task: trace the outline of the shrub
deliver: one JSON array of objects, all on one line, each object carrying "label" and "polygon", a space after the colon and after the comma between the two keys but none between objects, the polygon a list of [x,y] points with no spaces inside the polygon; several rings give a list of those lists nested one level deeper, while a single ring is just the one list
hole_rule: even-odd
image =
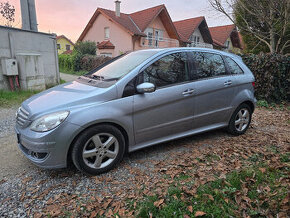
[{"label": "shrub", "polygon": [[83,70],[90,71],[96,68],[102,64],[112,59],[109,57],[102,56],[98,56],[86,55],[87,56],[83,56],[81,60],[81,69]]},{"label": "shrub", "polygon": [[265,100],[269,102],[273,102],[290,101],[290,92],[289,88],[290,84],[290,57],[282,55],[276,54],[261,54],[257,55],[251,54],[242,55],[243,60],[245,64],[249,67],[255,76],[256,80],[256,84],[255,88],[256,98]]},{"label": "shrub", "polygon": [[77,42],[74,48],[74,50],[82,55],[96,55],[96,53],[97,47],[95,42],[89,41],[86,41],[82,42]]}]

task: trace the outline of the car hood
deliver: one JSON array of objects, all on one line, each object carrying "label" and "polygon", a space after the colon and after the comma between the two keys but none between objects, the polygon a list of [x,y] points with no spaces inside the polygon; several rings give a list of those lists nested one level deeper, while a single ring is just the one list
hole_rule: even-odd
[{"label": "car hood", "polygon": [[103,88],[99,88],[83,84],[75,81],[69,83],[63,84],[47,90],[35,95],[23,102],[22,107],[29,112],[30,116],[36,116],[39,114],[43,114],[59,110],[67,110],[72,107],[75,107],[95,103],[107,101],[111,99],[116,97],[116,91],[114,86],[108,89]]}]

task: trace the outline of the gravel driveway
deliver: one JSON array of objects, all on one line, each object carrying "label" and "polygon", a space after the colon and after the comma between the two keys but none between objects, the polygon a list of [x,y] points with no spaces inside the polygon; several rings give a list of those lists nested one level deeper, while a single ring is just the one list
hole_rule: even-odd
[{"label": "gravel driveway", "polygon": [[[254,148],[260,148],[256,138],[263,131],[267,131],[263,136],[264,142],[274,140],[281,144],[279,148],[285,146],[285,140],[289,142],[289,112],[274,112],[258,109],[255,114],[252,125],[247,134],[240,137],[231,137],[222,130],[215,131],[170,142],[158,145],[148,148],[126,155],[120,166],[109,172],[100,176],[90,177],[82,175],[73,168],[58,170],[44,170],[34,166],[18,151],[15,136],[13,129],[15,112],[17,107],[10,109],[6,109],[0,108],[0,196],[0,217],[10,217],[39,216],[45,214],[49,214],[55,216],[77,214],[82,214],[83,207],[89,202],[94,202],[93,209],[99,205],[105,210],[111,208],[119,209],[123,207],[128,199],[135,199],[135,195],[140,195],[140,190],[148,192],[154,188],[159,187],[157,183],[165,178],[163,172],[170,169],[174,172],[175,168],[181,166],[186,161],[182,158],[186,155],[199,155],[202,157],[204,153],[223,152],[227,149],[232,149],[233,146],[241,146],[241,152],[250,152]],[[206,165],[199,169],[206,174],[204,175],[213,176],[212,171],[216,174],[221,166],[218,162],[211,166]],[[229,171],[236,168],[231,156],[226,164],[225,169]],[[281,120],[281,124],[276,122],[277,119]],[[266,112],[267,120],[263,120]],[[113,213],[110,209],[108,213]],[[181,164],[177,166],[176,162]]]}]

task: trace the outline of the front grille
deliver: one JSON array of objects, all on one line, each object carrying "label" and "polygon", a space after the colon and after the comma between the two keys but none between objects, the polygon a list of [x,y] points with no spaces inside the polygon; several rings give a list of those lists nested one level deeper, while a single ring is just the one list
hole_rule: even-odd
[{"label": "front grille", "polygon": [[25,127],[29,122],[29,112],[24,109],[22,106],[18,111],[17,114],[16,120],[17,124],[21,127]]}]

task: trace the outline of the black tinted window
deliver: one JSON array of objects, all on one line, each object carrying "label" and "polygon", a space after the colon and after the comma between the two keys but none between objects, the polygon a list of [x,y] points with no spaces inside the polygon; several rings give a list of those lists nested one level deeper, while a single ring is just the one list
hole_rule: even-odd
[{"label": "black tinted window", "polygon": [[177,53],[169,55],[168,55],[162,58],[155,62],[144,70],[141,75],[141,81],[138,83],[143,82],[148,82],[152,83],[156,85],[156,87],[161,87],[173,84],[184,82],[189,80],[188,75],[187,54],[185,53]]},{"label": "black tinted window", "polygon": [[211,77],[223,75],[227,75],[226,70],[224,63],[224,62],[221,56],[216,54],[201,52],[193,52],[192,68],[191,73],[191,79],[193,80]]},{"label": "black tinted window", "polygon": [[231,74],[243,74],[243,72],[241,68],[240,68],[236,62],[229,57],[225,57],[225,60],[228,66],[229,70]]}]

